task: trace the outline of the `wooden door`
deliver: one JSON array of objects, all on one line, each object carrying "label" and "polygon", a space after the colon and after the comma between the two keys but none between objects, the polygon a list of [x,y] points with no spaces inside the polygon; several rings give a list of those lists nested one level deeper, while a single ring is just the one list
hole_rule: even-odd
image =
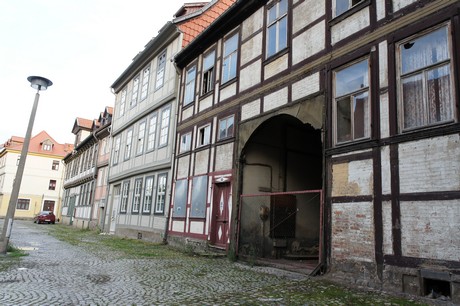
[{"label": "wooden door", "polygon": [[213,205],[213,213],[212,232],[211,230],[213,244],[218,247],[226,248],[227,246],[229,231],[229,203],[230,187],[230,183],[221,183],[217,184],[214,184]]}]

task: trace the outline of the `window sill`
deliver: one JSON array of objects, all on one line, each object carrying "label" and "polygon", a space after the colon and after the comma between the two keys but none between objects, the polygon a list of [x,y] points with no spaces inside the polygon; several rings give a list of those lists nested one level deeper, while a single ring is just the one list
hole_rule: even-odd
[{"label": "window sill", "polygon": [[346,19],[352,15],[359,11],[365,7],[369,6],[371,4],[371,0],[365,0],[360,3],[359,3],[348,10],[337,16],[333,18],[329,21],[329,26],[332,26],[337,24]]},{"label": "window sill", "polygon": [[289,53],[289,47],[287,47],[283,49],[272,55],[264,60],[263,65],[267,65],[275,61],[286,54]]},{"label": "window sill", "polygon": [[221,83],[221,85],[220,90],[221,90],[237,82],[237,77],[235,77],[231,79],[226,81],[225,83]]}]

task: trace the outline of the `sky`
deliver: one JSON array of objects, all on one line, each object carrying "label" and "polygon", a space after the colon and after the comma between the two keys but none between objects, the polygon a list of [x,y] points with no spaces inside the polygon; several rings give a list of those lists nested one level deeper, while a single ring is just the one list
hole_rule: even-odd
[{"label": "sky", "polygon": [[76,118],[96,119],[106,106],[114,106],[115,97],[109,88],[131,63],[133,59],[158,32],[165,23],[173,19],[173,15],[181,8],[184,2],[201,2],[194,0],[69,0],[0,0],[0,145],[13,136],[25,137],[26,132],[36,92],[27,80],[27,76],[42,76],[52,81],[53,85],[45,91],[41,91],[32,136],[44,130],[59,143],[74,143],[74,136],[71,131]]}]

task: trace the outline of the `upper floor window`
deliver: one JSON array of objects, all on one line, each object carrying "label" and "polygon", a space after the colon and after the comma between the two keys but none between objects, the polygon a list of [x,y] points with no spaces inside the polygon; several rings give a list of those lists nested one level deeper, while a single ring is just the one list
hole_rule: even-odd
[{"label": "upper floor window", "polygon": [[162,214],[164,213],[165,205],[166,189],[167,175],[165,172],[164,174],[160,174],[158,175],[157,184],[157,196],[155,205],[155,209],[154,213],[157,214]]},{"label": "upper floor window", "polygon": [[218,138],[219,140],[222,139],[228,138],[233,136],[234,124],[234,117],[233,115],[220,120],[219,121],[219,129]]},{"label": "upper floor window", "polygon": [[168,140],[169,129],[170,115],[170,108],[168,107],[162,111],[161,118],[160,134],[159,139],[159,146],[163,146],[167,144]]},{"label": "upper floor window", "polygon": [[150,77],[150,67],[148,67],[143,70],[142,84],[141,91],[141,96],[140,100],[142,101],[147,98],[148,92],[148,88]]},{"label": "upper floor window", "polygon": [[184,106],[189,104],[194,101],[195,93],[195,88],[196,70],[196,66],[192,66],[187,70],[185,82],[184,105]]},{"label": "upper floor window", "polygon": [[351,9],[351,8],[364,0],[333,0],[333,4],[335,8],[334,11],[334,16],[338,16],[347,11]]},{"label": "upper floor window", "polygon": [[411,129],[426,126],[447,122],[454,120],[454,109],[452,69],[449,32],[451,33],[449,24],[448,24],[429,33],[403,41],[397,45],[397,49],[399,60],[399,101],[401,126],[403,130]]},{"label": "upper floor window", "polygon": [[53,144],[48,141],[46,141],[42,143],[42,150],[45,151],[51,151],[53,146]]},{"label": "upper floor window", "polygon": [[122,90],[120,100],[120,104],[119,115],[120,117],[124,115],[125,111],[126,100],[127,90],[126,88]]},{"label": "upper floor window", "polygon": [[155,89],[158,89],[162,87],[164,83],[165,70],[166,62],[166,49],[157,59],[157,67],[156,80]]},{"label": "upper floor window", "polygon": [[137,155],[138,155],[142,154],[144,150],[145,134],[146,126],[146,122],[144,121],[139,124],[138,136],[137,149]]},{"label": "upper floor window", "polygon": [[142,178],[138,178],[140,179],[136,179],[134,185],[134,190],[132,208],[132,212],[139,212],[141,200],[142,188]]},{"label": "upper floor window", "polygon": [[153,184],[154,179],[153,175],[148,177],[147,176],[145,180],[144,195],[143,207],[142,212],[145,213],[150,213],[152,205]]},{"label": "upper floor window", "polygon": [[202,94],[205,94],[209,92],[213,89],[214,77],[215,52],[214,50],[205,55],[203,61],[203,71],[202,90]]},{"label": "upper floor window", "polygon": [[181,136],[179,153],[182,153],[190,151],[191,147],[191,141],[192,133],[190,132],[182,135]]},{"label": "upper floor window", "polygon": [[275,4],[268,10],[267,21],[267,58],[286,48],[287,46],[287,14],[288,0],[281,0]]},{"label": "upper floor window", "polygon": [[59,170],[59,164],[60,162],[58,160],[54,160],[52,164],[52,170],[57,170],[55,171]]},{"label": "upper floor window", "polygon": [[127,133],[126,144],[124,158],[126,160],[130,158],[131,154],[132,141],[133,135],[133,131],[131,128]]},{"label": "upper floor window", "polygon": [[334,107],[335,117],[334,123],[335,125],[335,143],[337,144],[370,137],[370,118],[369,95],[369,60],[365,59],[341,69],[334,71]]},{"label": "upper floor window", "polygon": [[198,134],[197,145],[198,147],[206,145],[208,145],[210,142],[211,125],[209,124],[200,128],[199,127]]},{"label": "upper floor window", "polygon": [[139,75],[135,77],[133,81],[133,85],[131,99],[130,106],[133,107],[137,104],[139,87],[140,85],[140,77]]},{"label": "upper floor window", "polygon": [[126,213],[128,204],[129,194],[129,187],[130,183],[129,181],[125,181],[124,183],[123,181],[122,192],[121,203],[120,208],[120,212]]},{"label": "upper floor window", "polygon": [[149,126],[147,142],[147,151],[153,150],[155,146],[156,133],[157,121],[157,115],[155,112],[149,119]]},{"label": "upper floor window", "polygon": [[222,84],[236,77],[237,64],[238,48],[238,32],[225,40],[224,45],[223,59],[222,70]]},{"label": "upper floor window", "polygon": [[113,159],[113,165],[119,164],[118,163],[120,152],[121,142],[121,138],[119,135],[115,140],[114,146]]},{"label": "upper floor window", "polygon": [[49,190],[55,190],[56,188],[56,180],[50,180],[49,183]]}]

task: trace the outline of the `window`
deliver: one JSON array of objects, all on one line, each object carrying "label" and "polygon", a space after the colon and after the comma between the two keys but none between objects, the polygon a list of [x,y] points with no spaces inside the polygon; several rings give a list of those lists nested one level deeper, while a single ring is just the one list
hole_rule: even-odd
[{"label": "window", "polygon": [[210,138],[211,126],[209,125],[205,125],[207,126],[201,127],[198,131],[197,147],[201,146],[208,145],[210,142]]},{"label": "window", "polygon": [[281,0],[275,4],[268,10],[267,19],[267,58],[286,48],[287,46],[287,9],[288,5],[287,0]]},{"label": "window", "polygon": [[182,153],[190,151],[191,147],[191,137],[192,135],[190,131],[189,133],[182,135],[181,136],[181,141],[180,146],[179,153]]},{"label": "window", "polygon": [[42,150],[45,151],[50,151],[52,150],[52,146],[54,145],[50,144],[52,143],[46,142],[42,144]]},{"label": "window", "polygon": [[347,11],[357,4],[363,1],[364,0],[336,0],[334,1],[335,5],[335,15],[333,16],[338,16]]},{"label": "window", "polygon": [[141,96],[140,100],[142,101],[147,98],[148,92],[148,88],[150,76],[150,67],[148,67],[143,70],[143,74],[141,92]]},{"label": "window", "polygon": [[119,117],[123,116],[125,112],[126,98],[127,92],[127,88],[123,89],[121,93],[120,104]]},{"label": "window", "polygon": [[334,102],[335,120],[335,143],[342,143],[370,137],[370,125],[369,94],[369,61],[366,59],[353,64],[347,67],[334,72],[335,82],[335,98]]},{"label": "window", "polygon": [[121,138],[119,135],[115,140],[114,150],[113,157],[113,165],[119,164],[118,163],[120,151],[121,142]]},{"label": "window", "polygon": [[130,158],[131,154],[132,141],[133,135],[133,131],[132,129],[127,132],[127,134],[126,143],[124,159],[126,160]]},{"label": "window", "polygon": [[154,177],[152,176],[148,176],[150,177],[146,177],[145,182],[144,197],[143,208],[142,212],[145,213],[150,213],[152,206],[152,201],[153,185]]},{"label": "window", "polygon": [[152,115],[149,120],[149,126],[147,144],[147,151],[153,150],[155,146],[156,133],[157,119],[157,115],[156,113]]},{"label": "window", "polygon": [[448,122],[454,120],[454,109],[453,88],[451,72],[451,61],[449,33],[451,33],[449,25],[446,25],[427,34],[401,42],[396,49],[399,54],[399,69],[398,73],[400,77],[399,88],[399,100],[401,127],[404,130]]},{"label": "window", "polygon": [[196,66],[193,66],[187,70],[185,84],[184,102],[184,106],[189,104],[194,101],[195,91],[195,86],[196,70]]},{"label": "window", "polygon": [[168,107],[162,111],[161,119],[160,134],[159,142],[159,146],[163,146],[167,144],[168,140],[169,127],[170,115],[170,108]]},{"label": "window", "polygon": [[122,192],[121,203],[120,208],[120,212],[122,212],[126,213],[128,204],[129,188],[129,181],[125,181],[124,183],[123,181]]},{"label": "window", "polygon": [[30,203],[30,199],[23,199],[19,198],[17,201],[16,209],[21,210],[29,210]]},{"label": "window", "polygon": [[132,208],[132,212],[134,212],[138,213],[140,208],[141,199],[142,187],[142,178],[140,178],[135,180],[134,189],[133,199]]},{"label": "window", "polygon": [[190,217],[201,218],[205,218],[206,208],[207,186],[207,176],[200,176],[198,177],[194,177],[192,183],[192,195],[191,206]]},{"label": "window", "polygon": [[52,164],[52,170],[57,170],[55,171],[59,170],[59,162],[58,160],[54,160]]},{"label": "window", "polygon": [[205,94],[209,92],[213,89],[214,77],[214,71],[215,55],[215,51],[213,50],[203,58],[203,75],[202,90],[202,94]]},{"label": "window", "polygon": [[146,122],[144,121],[139,124],[138,138],[137,147],[137,155],[139,155],[143,153],[144,148],[145,136]]},{"label": "window", "polygon": [[56,188],[56,180],[50,180],[49,183],[49,190],[55,190]]},{"label": "window", "polygon": [[188,188],[188,181],[185,179],[180,180],[176,181],[175,187],[174,202],[174,208],[173,217],[185,217],[186,215],[186,207]]},{"label": "window", "polygon": [[222,84],[236,77],[237,58],[238,54],[237,50],[238,44],[238,34],[235,34],[224,41],[224,47],[223,61],[222,70]]},{"label": "window", "polygon": [[133,81],[133,85],[131,99],[130,106],[133,107],[137,104],[138,95],[139,87],[140,77],[139,75],[135,77]]},{"label": "window", "polygon": [[155,89],[158,89],[162,87],[164,83],[165,70],[166,58],[166,49],[157,59],[157,67],[156,82]]},{"label": "window", "polygon": [[220,120],[219,123],[219,129],[218,140],[223,139],[231,137],[233,137],[234,121],[234,115],[230,116]]},{"label": "window", "polygon": [[167,175],[165,172],[164,174],[160,174],[158,175],[157,184],[157,197],[155,207],[155,214],[164,214],[165,205],[166,187]]}]

